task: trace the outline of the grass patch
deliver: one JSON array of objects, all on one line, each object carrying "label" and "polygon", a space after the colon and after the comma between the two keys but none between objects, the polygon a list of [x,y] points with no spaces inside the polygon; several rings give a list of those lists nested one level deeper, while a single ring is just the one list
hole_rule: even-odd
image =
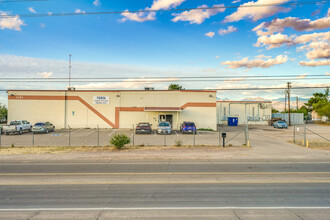
[{"label": "grass patch", "polygon": [[196,130],[203,131],[215,131],[215,130],[208,128],[200,128]]},{"label": "grass patch", "polygon": [[[325,150],[330,150],[330,142],[328,142],[325,140],[309,140],[308,143],[308,148],[312,149]],[[304,144],[303,140],[296,140],[295,143],[297,145],[302,146],[300,147],[305,147]],[[293,143],[293,141],[290,141],[290,143]]]},{"label": "grass patch", "polygon": [[328,125],[329,126],[330,125],[330,121],[324,122],[326,121],[316,121],[313,123],[320,125]]},{"label": "grass patch", "polygon": [[[169,150],[173,150],[178,149],[178,146],[146,146],[142,147],[140,146],[126,146],[119,150],[112,146],[99,146],[101,147],[93,146],[73,146],[69,147],[65,146],[59,146],[45,147],[41,146],[29,147],[4,147],[0,148],[0,155],[19,155],[32,154],[36,155],[45,154],[55,154],[78,153],[86,153],[109,152],[122,152],[145,151],[150,151]],[[194,149],[216,149],[223,150],[223,148],[215,145],[194,145],[196,146],[188,145],[183,145],[179,148],[185,150]],[[229,148],[236,148],[238,149],[243,147],[236,146],[232,146]]]}]

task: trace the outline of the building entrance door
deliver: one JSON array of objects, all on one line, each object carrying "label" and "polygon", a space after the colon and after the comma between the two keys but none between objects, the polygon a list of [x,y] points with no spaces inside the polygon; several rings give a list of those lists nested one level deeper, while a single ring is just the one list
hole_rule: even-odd
[{"label": "building entrance door", "polygon": [[170,123],[172,126],[173,124],[173,115],[159,115],[159,121],[161,122],[166,121]]}]

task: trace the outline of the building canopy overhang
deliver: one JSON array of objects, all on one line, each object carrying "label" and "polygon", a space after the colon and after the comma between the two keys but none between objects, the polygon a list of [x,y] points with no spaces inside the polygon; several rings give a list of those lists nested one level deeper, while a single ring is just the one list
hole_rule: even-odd
[{"label": "building canopy overhang", "polygon": [[145,106],[144,111],[149,112],[179,112],[183,110],[179,107],[146,107]]}]

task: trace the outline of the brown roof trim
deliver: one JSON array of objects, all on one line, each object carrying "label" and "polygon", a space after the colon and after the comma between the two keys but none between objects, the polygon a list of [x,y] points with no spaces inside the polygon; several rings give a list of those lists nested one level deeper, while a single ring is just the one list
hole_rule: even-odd
[{"label": "brown roof trim", "polygon": [[67,93],[72,92],[203,92],[207,93],[212,92],[216,93],[218,91],[210,90],[7,90],[7,94],[9,92],[69,92]]},{"label": "brown roof trim", "polygon": [[253,104],[262,103],[273,103],[270,101],[217,101],[217,102],[232,103],[249,103]]}]

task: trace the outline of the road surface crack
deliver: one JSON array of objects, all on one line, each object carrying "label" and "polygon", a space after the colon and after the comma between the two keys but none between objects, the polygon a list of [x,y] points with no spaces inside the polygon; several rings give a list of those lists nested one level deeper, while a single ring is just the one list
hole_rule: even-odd
[{"label": "road surface crack", "polygon": [[241,219],[238,215],[234,210],[231,211],[234,213],[238,220],[242,220]]}]

